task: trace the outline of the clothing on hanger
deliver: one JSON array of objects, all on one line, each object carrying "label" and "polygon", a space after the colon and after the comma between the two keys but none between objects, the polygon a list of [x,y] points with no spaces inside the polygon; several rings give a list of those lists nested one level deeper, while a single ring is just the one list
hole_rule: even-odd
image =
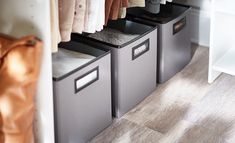
[{"label": "clothing on hanger", "polygon": [[87,3],[85,2],[89,0],[76,0],[75,5],[74,17],[73,21],[73,25],[72,32],[75,33],[82,33],[84,29],[85,22],[85,18],[87,7]]},{"label": "clothing on hanger", "polygon": [[70,38],[72,32],[77,33],[82,33],[84,29],[85,21],[85,17],[87,9],[87,4],[86,0],[68,0],[70,1],[64,0],[59,0],[59,24],[61,37],[61,41],[65,42],[70,41],[71,36]]},{"label": "clothing on hanger", "polygon": [[113,0],[113,1],[109,15],[109,19],[114,20],[118,19],[119,11],[121,7],[121,2],[122,4],[121,0]]},{"label": "clothing on hanger", "polygon": [[122,6],[124,7],[128,6],[129,0],[121,0]]},{"label": "clothing on hanger", "polygon": [[51,47],[52,53],[57,52],[58,50],[58,44],[61,40],[59,28],[59,22],[58,7],[58,0],[50,0],[51,6]]},{"label": "clothing on hanger", "polygon": [[98,21],[96,29],[96,31],[101,31],[102,30],[104,25],[105,25],[105,0],[100,0],[99,11],[98,17]]},{"label": "clothing on hanger", "polygon": [[131,7],[144,7],[145,5],[145,0],[106,0],[105,11],[106,11],[105,15],[106,19],[105,17],[105,22],[107,25],[108,19],[114,20],[117,20],[119,18],[125,18],[126,16],[126,8]]},{"label": "clothing on hanger", "polygon": [[[104,5],[104,1],[103,0],[99,1],[95,0],[87,0],[87,9],[85,18],[85,22],[84,29],[83,31],[89,33],[93,33],[97,31],[97,26],[99,31],[100,29],[100,23],[103,23],[103,17],[102,15],[100,20],[100,15],[98,14],[100,14],[104,11],[101,9],[105,7],[101,6],[102,5]],[[104,13],[103,14],[104,16]]]},{"label": "clothing on hanger", "polygon": [[126,8],[128,7],[129,1],[127,0],[122,0],[121,6],[119,10],[118,18],[125,18],[126,16]]},{"label": "clothing on hanger", "polygon": [[68,0],[70,1],[64,0],[59,0],[59,22],[61,38],[61,41],[66,42],[66,41],[70,41],[70,37],[72,30],[73,24],[75,13],[75,8],[76,0]]},{"label": "clothing on hanger", "polygon": [[118,18],[125,18],[126,16],[126,8],[128,7],[129,1],[130,0],[122,0],[122,3],[120,4],[122,4],[119,11],[119,15]]},{"label": "clothing on hanger", "polygon": [[126,9],[128,8],[124,7],[122,8],[120,8],[119,14],[118,18],[125,18],[126,16]]},{"label": "clothing on hanger", "polygon": [[117,20],[118,18],[122,18],[126,15],[125,8],[128,7],[128,0],[106,0],[105,7],[105,23],[106,25],[109,19],[112,20]]},{"label": "clothing on hanger", "polygon": [[102,30],[105,22],[105,0],[98,0],[100,1],[94,0],[69,0],[71,1],[63,0],[59,0],[59,24],[61,37],[61,41],[65,42],[70,41],[71,32],[72,33],[80,33],[84,32],[91,33]]},{"label": "clothing on hanger", "polygon": [[146,0],[145,5],[146,5],[144,9],[149,12],[155,14],[159,13],[160,11],[160,4],[166,4],[166,2],[172,2],[172,0]]},{"label": "clothing on hanger", "polygon": [[161,0],[160,3],[162,4],[166,4],[166,2],[172,2],[174,0]]},{"label": "clothing on hanger", "polygon": [[107,24],[109,17],[109,16],[113,2],[113,0],[105,0],[105,24]]},{"label": "clothing on hanger", "polygon": [[126,15],[126,8],[131,7],[144,7],[145,5],[145,0],[98,0],[100,1],[94,0],[69,0],[71,1],[63,0],[59,0],[59,23],[61,39],[62,42],[70,41],[70,36],[72,32],[75,33],[83,33],[81,32],[93,33],[97,31],[102,31],[103,27],[107,23],[109,19],[113,20],[117,20],[119,18],[124,18]]},{"label": "clothing on hanger", "polygon": [[145,7],[145,0],[129,0],[128,7]]},{"label": "clothing on hanger", "polygon": [[159,13],[160,9],[160,1],[162,0],[146,0],[146,5],[144,9],[149,12],[152,13],[156,14]]},{"label": "clothing on hanger", "polygon": [[35,110],[35,101],[34,99],[36,91],[36,87],[40,69],[41,58],[42,54],[42,42],[33,36],[24,37],[19,40],[12,39],[6,36],[0,35],[0,99],[0,143],[34,143],[33,127],[33,123]]}]

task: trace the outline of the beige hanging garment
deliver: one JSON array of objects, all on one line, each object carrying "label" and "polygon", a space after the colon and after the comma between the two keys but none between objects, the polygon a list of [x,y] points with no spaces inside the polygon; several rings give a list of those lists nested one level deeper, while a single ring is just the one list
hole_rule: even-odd
[{"label": "beige hanging garment", "polygon": [[119,18],[125,18],[126,16],[126,7],[122,7],[124,8],[120,8],[119,14]]},{"label": "beige hanging garment", "polygon": [[59,28],[59,22],[58,7],[58,0],[50,0],[51,6],[51,45],[52,53],[54,53],[58,51],[58,44],[61,40]]},{"label": "beige hanging garment", "polygon": [[129,7],[145,7],[145,0],[129,0],[128,8]]},{"label": "beige hanging garment", "polygon": [[35,103],[34,99],[36,90],[36,84],[38,79],[40,68],[41,59],[42,51],[42,43],[36,37],[32,36],[25,37],[19,40],[14,40],[4,36],[0,35],[0,99],[0,143],[34,143],[33,126],[35,108]]},{"label": "beige hanging garment", "polygon": [[72,32],[77,33],[82,33],[84,29],[85,21],[86,8],[86,1],[88,0],[76,0],[75,9],[75,13],[73,23],[73,27]]},{"label": "beige hanging garment", "polygon": [[61,41],[66,42],[66,41],[70,41],[71,34],[74,20],[75,12],[75,8],[76,0],[58,0],[59,2],[59,24],[61,37]]}]

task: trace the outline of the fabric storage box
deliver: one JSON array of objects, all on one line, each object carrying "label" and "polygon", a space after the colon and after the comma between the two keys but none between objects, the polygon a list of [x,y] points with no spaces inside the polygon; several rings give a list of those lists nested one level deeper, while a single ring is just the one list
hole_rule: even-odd
[{"label": "fabric storage box", "polygon": [[96,48],[83,43],[78,40],[65,43],[61,43],[59,46],[59,52],[54,54],[53,55],[53,80],[55,112],[55,124],[56,142],[61,143],[85,143],[100,132],[105,128],[112,123],[111,100],[111,62],[110,51],[106,49]]},{"label": "fabric storage box", "polygon": [[71,37],[78,39],[82,39],[88,42],[98,46],[110,49],[112,54],[112,102],[113,116],[120,117],[132,108],[146,97],[151,94],[156,87],[156,64],[157,42],[156,38],[157,34],[157,30],[156,27],[149,26],[127,20],[123,19],[115,21],[109,21],[108,25],[103,31],[92,34],[86,35],[79,35],[75,34]]},{"label": "fabric storage box", "polygon": [[181,70],[190,62],[191,58],[191,48],[189,19],[189,15],[190,7],[183,5],[171,3],[167,3],[166,5],[160,5],[160,13],[156,14],[152,14],[140,8],[132,8],[128,9],[127,13],[127,17],[132,20],[140,22],[147,24],[155,24],[158,28],[158,74],[157,79],[160,84],[168,80]]}]

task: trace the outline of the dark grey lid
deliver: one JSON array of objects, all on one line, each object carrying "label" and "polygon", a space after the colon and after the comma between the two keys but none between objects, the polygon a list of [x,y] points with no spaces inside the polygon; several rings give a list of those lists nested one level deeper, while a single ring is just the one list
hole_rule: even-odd
[{"label": "dark grey lid", "polygon": [[106,43],[115,47],[123,47],[128,44],[140,38],[146,34],[154,30],[155,28],[155,27],[139,23],[135,22],[125,19],[118,19],[120,20],[110,21],[109,20],[108,24],[102,31],[91,34],[86,35],[86,37],[99,41],[103,43]]},{"label": "dark grey lid", "polygon": [[72,51],[61,48],[59,48],[58,52],[53,54],[52,57],[53,75],[54,78],[58,78],[69,73],[75,69],[82,66],[82,65],[86,64],[95,58],[94,56],[82,53]]},{"label": "dark grey lid", "polygon": [[53,80],[57,81],[63,79],[81,69],[85,67],[104,56],[111,52],[110,51],[106,49],[101,49],[97,47],[97,48],[81,42],[77,41],[72,41],[68,42],[64,42],[59,44],[59,49],[57,53],[53,53],[52,56],[53,77]]},{"label": "dark grey lid", "polygon": [[167,23],[170,21],[171,21],[184,13],[190,9],[190,6],[183,5],[179,4],[171,3],[166,2],[168,3],[164,5],[162,3],[160,6],[160,12],[157,14],[155,14],[148,12],[142,8],[129,8],[127,11],[127,15],[131,17],[137,17],[154,22],[162,24]]}]

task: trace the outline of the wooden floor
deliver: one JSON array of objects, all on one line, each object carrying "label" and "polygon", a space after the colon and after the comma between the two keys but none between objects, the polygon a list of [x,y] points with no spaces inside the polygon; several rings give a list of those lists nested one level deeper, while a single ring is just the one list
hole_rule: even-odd
[{"label": "wooden floor", "polygon": [[117,120],[109,127],[91,141],[93,143],[235,143],[235,77],[225,74],[221,76],[212,84],[208,84],[207,80],[208,68],[208,48],[202,47],[197,47],[194,46],[195,51],[193,59],[189,65],[165,84],[159,85],[155,92],[147,98],[135,108],[121,118]]}]

